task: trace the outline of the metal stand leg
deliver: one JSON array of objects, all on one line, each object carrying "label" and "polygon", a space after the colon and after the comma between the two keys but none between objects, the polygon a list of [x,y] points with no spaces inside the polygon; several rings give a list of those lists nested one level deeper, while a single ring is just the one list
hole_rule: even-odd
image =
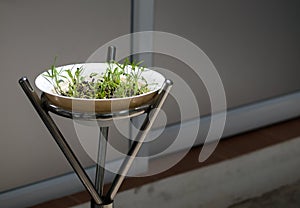
[{"label": "metal stand leg", "polygon": [[92,198],[97,204],[102,204],[104,199],[101,199],[93,185],[90,179],[81,165],[78,159],[68,144],[60,131],[48,113],[43,109],[41,101],[38,96],[34,90],[31,86],[27,78],[25,76],[19,80],[19,82],[22,88],[41,118],[58,145],[65,156],[83,184],[88,191]]},{"label": "metal stand leg", "polygon": [[113,202],[112,202],[108,204],[103,204],[97,205],[92,199],[91,202],[91,208],[113,208],[114,206],[113,207]]},{"label": "metal stand leg", "polygon": [[98,192],[101,197],[103,193],[103,187],[104,177],[105,167],[106,155],[108,136],[108,131],[109,127],[100,127],[99,143],[98,150],[98,155],[96,169],[96,174],[95,183],[96,189]]},{"label": "metal stand leg", "polygon": [[[104,177],[105,171],[106,153],[107,149],[108,133],[109,127],[100,127],[99,137],[98,154],[96,167],[95,182],[95,187],[98,192],[99,196],[103,196]],[[91,204],[91,208],[100,208],[101,206],[102,205],[97,205],[92,199]]]},{"label": "metal stand leg", "polygon": [[[144,122],[141,127],[139,132],[137,136],[137,140],[133,141],[132,145],[127,155],[127,156],[121,166],[119,172],[116,176],[106,196],[106,199],[113,200],[116,195],[130,168],[144,141],[156,118],[173,84],[171,80],[166,80],[159,93],[156,102],[150,108]],[[151,117],[149,117],[150,112],[152,113]]]},{"label": "metal stand leg", "polygon": [[[106,153],[107,149],[108,133],[109,127],[100,127],[99,137],[98,154],[96,167],[95,182],[95,187],[100,197],[103,197],[104,175],[105,171]],[[107,62],[110,62],[115,60],[116,53],[116,49],[113,45],[108,47],[107,58]],[[92,198],[91,203],[91,208],[113,208],[113,204],[112,202],[107,204],[104,202],[105,203],[101,205],[97,204]]]}]

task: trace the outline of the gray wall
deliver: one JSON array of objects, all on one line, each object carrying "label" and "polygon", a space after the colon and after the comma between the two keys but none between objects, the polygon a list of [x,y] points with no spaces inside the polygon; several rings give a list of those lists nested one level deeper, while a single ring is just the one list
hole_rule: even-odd
[{"label": "gray wall", "polygon": [[[130,1],[91,0],[87,1],[81,0],[47,1],[29,0],[21,1],[0,0],[0,28],[1,85],[2,93],[0,112],[2,117],[0,125],[0,192],[6,190],[39,181],[71,171],[68,165],[47,131],[18,85],[17,81],[21,76],[26,75],[33,81],[36,76],[52,64],[54,56],[58,55],[58,65],[85,61],[93,51],[103,44],[119,36],[130,32]],[[299,74],[300,35],[299,22],[300,17],[299,6],[299,1],[269,0],[262,1],[214,0],[156,0],[154,11],[154,29],[174,33],[190,40],[200,47],[211,59],[219,72],[225,87],[228,103],[231,108],[291,92],[300,89]],[[179,61],[162,55],[154,55],[154,65],[171,69],[189,82],[198,99],[201,115],[209,114],[210,110],[207,94],[200,79],[196,78],[188,67]],[[72,145],[85,165],[90,166],[92,162],[82,149],[74,133],[74,126],[69,120],[55,118],[64,129],[65,136],[71,140]],[[169,116],[168,121],[172,123],[179,121],[178,114],[172,112],[175,108],[165,108]],[[169,105],[172,99],[170,99],[165,106]],[[109,155],[112,160],[115,155]]]},{"label": "gray wall", "polygon": [[[0,0],[0,39],[1,79],[0,85],[2,92],[0,107],[0,113],[1,117],[0,124],[0,192],[6,190],[35,182],[69,172],[71,169],[35,112],[17,82],[20,77],[26,75],[33,82],[36,76],[49,67],[53,63],[54,57],[58,56],[57,64],[60,65],[77,62],[84,62],[96,49],[112,39],[130,32],[130,0],[91,0],[87,1],[83,0],[44,1],[34,0],[18,1]],[[69,139],[76,152],[85,166],[93,164],[80,145],[74,131],[73,123],[66,119],[56,119],[63,130],[64,135]],[[108,157],[113,160],[114,155]]]},{"label": "gray wall", "polygon": [[[236,107],[289,93],[300,89],[300,84],[299,80],[300,74],[300,2],[296,0],[256,0],[252,1],[230,0],[223,1],[219,0],[165,0],[161,1],[157,0],[155,4],[154,29],[179,35],[193,42],[205,52],[214,64],[223,82],[229,109]],[[210,105],[207,93],[201,80],[196,77],[187,65],[173,58],[161,55],[154,55],[154,65],[175,71],[190,84],[198,100],[201,115],[206,115],[210,113]],[[176,122],[181,118],[172,113],[173,109],[166,109],[169,113],[171,122]]]}]

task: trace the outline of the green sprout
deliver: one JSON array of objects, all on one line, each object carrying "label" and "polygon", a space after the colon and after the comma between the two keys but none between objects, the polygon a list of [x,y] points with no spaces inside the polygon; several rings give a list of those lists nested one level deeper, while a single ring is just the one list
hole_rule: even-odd
[{"label": "green sprout", "polygon": [[65,96],[77,98],[98,99],[103,99],[118,98],[129,97],[138,95],[149,92],[148,84],[146,80],[142,75],[142,73],[145,69],[142,65],[141,67],[142,62],[131,62],[126,58],[122,64],[115,61],[109,62],[106,71],[101,74],[94,72],[87,76],[83,76],[84,68],[81,67],[76,69],[73,74],[73,68],[64,70],[64,69],[59,70],[55,67],[56,57],[54,63],[51,67],[43,76],[53,85],[55,93]]}]

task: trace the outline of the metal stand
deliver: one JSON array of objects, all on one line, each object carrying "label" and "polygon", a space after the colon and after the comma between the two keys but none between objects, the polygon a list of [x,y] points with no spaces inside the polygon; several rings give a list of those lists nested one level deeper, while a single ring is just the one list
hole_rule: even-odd
[{"label": "metal stand", "polygon": [[[42,93],[41,100],[31,86],[28,79],[26,77],[22,77],[19,81],[19,83],[35,109],[65,156],[91,197],[91,208],[113,208],[113,201],[132,164],[140,149],[158,114],[173,84],[171,80],[166,80],[157,95],[153,103],[138,107],[137,108],[119,112],[113,112],[104,114],[78,113],[65,110],[58,107],[50,103]],[[96,167],[96,171],[95,184],[93,184],[73,151],[65,139],[57,126],[49,114],[49,112],[68,118],[77,118],[85,120],[95,119],[99,122],[108,122],[115,118],[131,118],[142,114],[146,114],[146,117],[135,140],[132,143],[127,155],[114,179],[112,184],[107,193],[103,193],[103,182],[105,171],[106,149],[108,138],[108,127],[100,127],[98,155]],[[107,60],[109,61],[114,59],[115,53],[115,47],[109,47]]]}]

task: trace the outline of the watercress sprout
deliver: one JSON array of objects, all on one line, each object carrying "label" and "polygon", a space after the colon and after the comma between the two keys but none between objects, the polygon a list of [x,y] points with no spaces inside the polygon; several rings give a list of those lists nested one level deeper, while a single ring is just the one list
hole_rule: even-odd
[{"label": "watercress sprout", "polygon": [[52,84],[55,92],[60,95],[78,98],[99,99],[104,99],[128,97],[138,95],[149,92],[149,86],[146,80],[142,75],[145,68],[141,66],[142,62],[131,62],[126,58],[122,64],[115,61],[111,61],[107,63],[107,68],[104,73],[100,74],[93,72],[87,76],[83,76],[84,67],[73,69],[63,69],[59,70],[55,67],[56,57],[54,63],[51,67],[51,69],[44,73],[44,77]]}]

